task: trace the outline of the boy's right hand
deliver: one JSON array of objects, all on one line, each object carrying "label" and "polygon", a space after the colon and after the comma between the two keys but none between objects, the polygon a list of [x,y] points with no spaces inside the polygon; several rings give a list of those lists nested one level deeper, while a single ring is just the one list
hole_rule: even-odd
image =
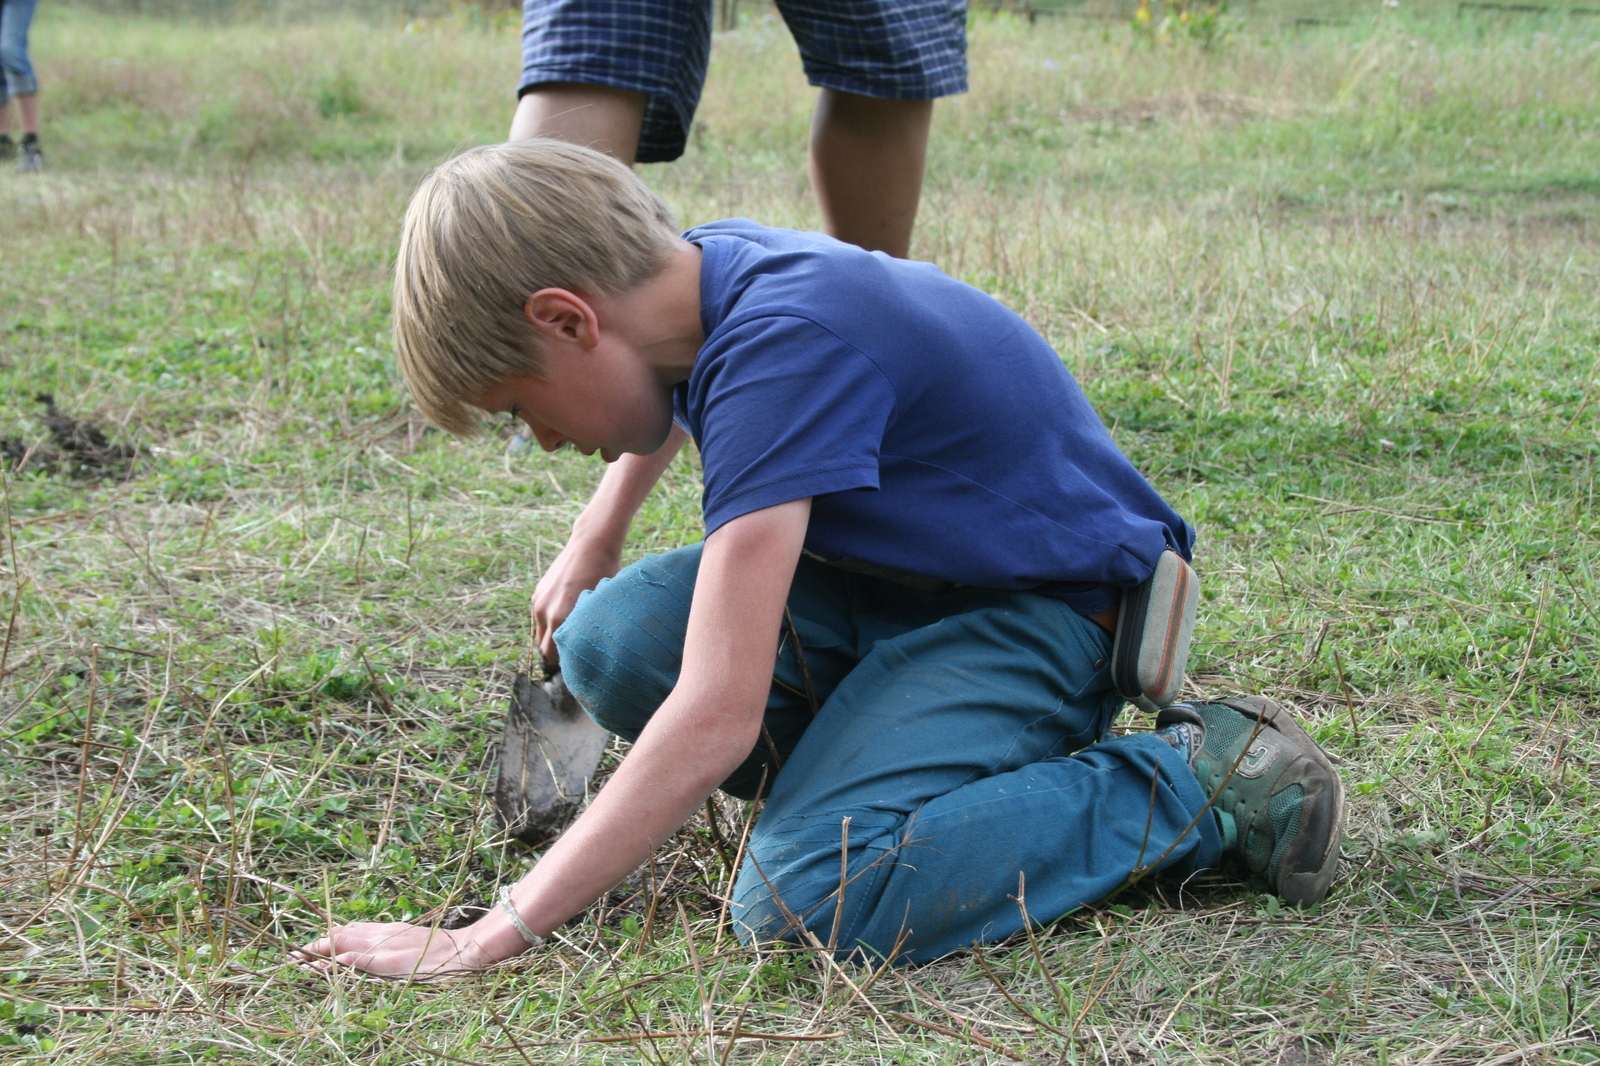
[{"label": "boy's right hand", "polygon": [[547,669],[554,669],[560,664],[553,637],[556,630],[571,613],[581,592],[595,588],[601,580],[614,576],[621,567],[622,545],[607,537],[582,534],[575,529],[567,544],[538,582],[532,598],[535,638]]},{"label": "boy's right hand", "polygon": [[558,667],[558,654],[552,637],[572,611],[580,594],[619,572],[624,547],[632,517],[689,436],[675,425],[658,452],[648,456],[625,454],[611,463],[595,494],[575,524],[568,543],[539,580],[532,598],[536,642],[548,670]]}]

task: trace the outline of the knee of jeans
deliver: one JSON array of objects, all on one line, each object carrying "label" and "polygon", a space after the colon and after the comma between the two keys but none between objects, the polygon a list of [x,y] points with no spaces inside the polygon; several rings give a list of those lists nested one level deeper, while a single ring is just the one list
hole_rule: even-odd
[{"label": "knee of jeans", "polygon": [[[748,945],[781,940],[805,944],[807,938],[801,929],[808,929],[824,943],[833,938],[853,945],[856,926],[876,896],[886,854],[894,836],[889,827],[895,817],[875,818],[855,812],[846,838],[842,816],[811,817],[788,820],[778,833],[761,833],[751,842],[746,861],[734,886],[731,911],[737,935]],[[845,871],[841,870],[841,847],[849,840]]]},{"label": "knee of jeans", "polygon": [[[831,920],[828,896],[831,889],[821,890],[809,879],[778,871],[756,871],[748,864],[737,880],[732,898],[731,915],[736,936],[747,946],[775,942],[806,943],[802,928],[816,929],[818,911],[827,910]],[[819,935],[826,939],[827,926],[825,922]]]},{"label": "knee of jeans", "polygon": [[634,740],[675,683],[681,664],[683,632],[686,625],[698,555],[681,550],[641,560],[582,595],[555,635],[563,675],[569,689],[597,723],[619,735]]},{"label": "knee of jeans", "polygon": [[636,739],[648,718],[615,696],[609,683],[612,666],[625,651],[626,637],[618,633],[615,626],[601,623],[599,616],[606,613],[593,592],[582,595],[573,611],[557,631],[556,638],[560,654],[561,673],[568,688],[592,719],[609,731],[630,740]]}]

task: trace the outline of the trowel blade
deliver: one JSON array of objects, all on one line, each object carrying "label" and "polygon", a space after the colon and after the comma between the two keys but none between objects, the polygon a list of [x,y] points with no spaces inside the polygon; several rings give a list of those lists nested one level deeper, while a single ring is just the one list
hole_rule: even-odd
[{"label": "trowel blade", "polygon": [[542,684],[533,682],[527,673],[516,674],[499,755],[498,779],[494,796],[499,822],[505,833],[538,847],[554,838],[577,813],[610,734],[590,719],[557,673]]}]

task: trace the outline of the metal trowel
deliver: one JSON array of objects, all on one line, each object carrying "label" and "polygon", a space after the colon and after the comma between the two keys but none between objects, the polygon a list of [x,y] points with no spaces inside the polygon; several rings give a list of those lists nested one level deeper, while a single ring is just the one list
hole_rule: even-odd
[{"label": "metal trowel", "polygon": [[533,681],[528,670],[516,674],[499,753],[498,778],[494,795],[499,825],[508,835],[538,847],[556,837],[578,812],[610,734],[588,716],[557,672],[541,683]]}]

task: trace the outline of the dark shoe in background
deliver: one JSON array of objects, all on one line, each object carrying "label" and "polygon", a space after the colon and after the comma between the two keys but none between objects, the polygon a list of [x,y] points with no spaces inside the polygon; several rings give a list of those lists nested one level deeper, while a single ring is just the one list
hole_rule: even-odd
[{"label": "dark shoe in background", "polygon": [[0,162],[14,160],[17,154],[17,148],[16,144],[8,134],[0,134]]},{"label": "dark shoe in background", "polygon": [[29,133],[24,136],[21,146],[21,156],[18,162],[18,170],[27,173],[36,173],[42,170],[44,165],[44,157],[39,144],[38,135]]}]

